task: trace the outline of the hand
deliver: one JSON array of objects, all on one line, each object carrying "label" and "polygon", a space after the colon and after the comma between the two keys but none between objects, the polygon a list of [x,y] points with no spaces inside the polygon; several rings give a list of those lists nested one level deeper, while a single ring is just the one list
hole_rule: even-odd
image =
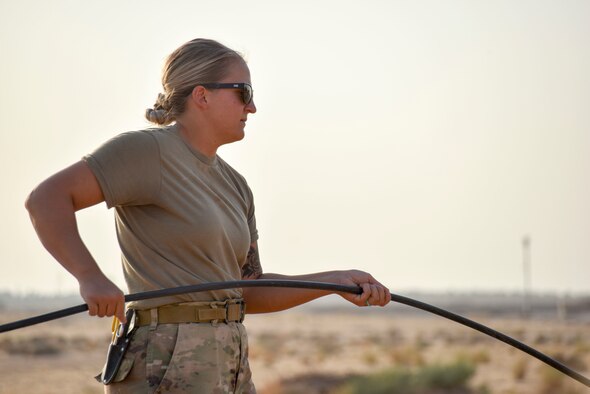
[{"label": "hand", "polygon": [[383,285],[375,279],[368,273],[357,270],[351,270],[347,271],[339,271],[337,274],[338,283],[345,285],[353,285],[360,286],[363,290],[362,294],[339,293],[343,298],[358,306],[384,306],[391,301],[391,294],[388,288]]},{"label": "hand", "polygon": [[125,313],[125,308],[124,293],[112,282],[107,278],[103,276],[101,277],[88,279],[80,282],[80,294],[88,306],[89,311],[89,315],[101,317],[110,316],[116,316],[122,322],[126,322]]}]

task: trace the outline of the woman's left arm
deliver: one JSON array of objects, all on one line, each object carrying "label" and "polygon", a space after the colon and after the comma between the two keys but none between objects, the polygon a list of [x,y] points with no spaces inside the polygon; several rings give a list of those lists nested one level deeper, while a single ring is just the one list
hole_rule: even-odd
[{"label": "woman's left arm", "polygon": [[[383,306],[390,302],[391,298],[390,291],[369,274],[358,270],[336,271],[329,271],[302,275],[290,276],[263,272],[260,261],[257,242],[253,242],[250,247],[247,260],[242,269],[242,279],[272,279],[301,280],[334,283],[352,286],[357,285],[363,289],[362,294],[336,293],[357,306],[366,306],[368,302],[372,306]],[[282,311],[332,293],[324,290],[306,289],[284,288],[262,287],[258,288],[243,288],[243,296],[247,306],[247,313],[262,313]]]}]

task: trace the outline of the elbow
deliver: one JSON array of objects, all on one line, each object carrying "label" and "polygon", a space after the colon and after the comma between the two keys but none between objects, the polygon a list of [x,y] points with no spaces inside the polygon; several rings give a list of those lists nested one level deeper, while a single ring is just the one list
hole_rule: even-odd
[{"label": "elbow", "polygon": [[27,197],[24,204],[26,210],[31,214],[34,209],[34,207],[36,203],[35,198],[36,200],[35,191],[34,189]]},{"label": "elbow", "polygon": [[37,212],[38,212],[39,208],[42,204],[42,200],[44,200],[38,195],[40,194],[38,190],[38,188],[37,188],[32,191],[31,192],[26,199],[24,204],[25,208],[28,212],[31,217],[34,217]]},{"label": "elbow", "polygon": [[54,193],[52,193],[52,189],[51,185],[46,182],[43,182],[34,189],[31,192],[28,196],[25,201],[25,207],[29,214],[31,218],[35,218],[42,211],[46,210],[51,201],[55,199]]}]

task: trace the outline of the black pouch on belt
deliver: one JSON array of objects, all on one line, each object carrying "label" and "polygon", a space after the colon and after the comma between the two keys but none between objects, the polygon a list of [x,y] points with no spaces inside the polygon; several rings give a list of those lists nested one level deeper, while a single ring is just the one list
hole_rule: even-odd
[{"label": "black pouch on belt", "polygon": [[113,337],[107,353],[107,358],[102,373],[96,377],[98,381],[106,385],[110,384],[115,377],[130,343],[134,332],[137,328],[135,321],[135,313],[133,309],[129,309],[126,313],[126,323],[120,323],[113,334]]}]

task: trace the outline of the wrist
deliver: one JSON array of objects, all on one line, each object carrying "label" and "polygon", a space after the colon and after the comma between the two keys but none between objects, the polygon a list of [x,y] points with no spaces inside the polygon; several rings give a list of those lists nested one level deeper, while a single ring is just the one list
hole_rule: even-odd
[{"label": "wrist", "polygon": [[74,275],[78,281],[79,284],[82,285],[89,282],[94,282],[104,280],[108,280],[104,274],[97,265],[94,264],[94,266],[90,266],[80,271]]}]

